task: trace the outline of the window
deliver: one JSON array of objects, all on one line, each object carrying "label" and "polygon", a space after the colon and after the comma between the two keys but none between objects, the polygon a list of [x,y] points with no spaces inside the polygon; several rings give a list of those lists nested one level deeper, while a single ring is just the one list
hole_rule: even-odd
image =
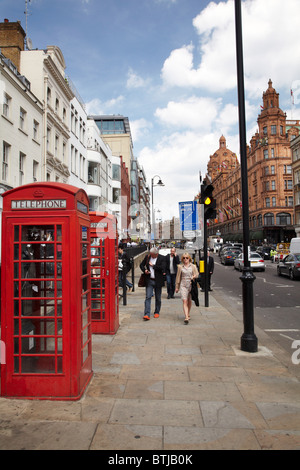
[{"label": "window", "polygon": [[47,151],[49,152],[51,149],[51,129],[49,128],[47,128]]},{"label": "window", "polygon": [[33,160],[33,180],[34,182],[38,181],[38,171],[39,163],[37,161]]},{"label": "window", "polygon": [[272,207],[275,207],[276,205],[276,197],[273,196],[272,199]]},{"label": "window", "polygon": [[271,125],[271,135],[276,135],[276,125]]},{"label": "window", "polygon": [[263,153],[264,153],[264,159],[268,159],[269,158],[268,155],[268,149],[265,149]]},{"label": "window", "polygon": [[47,89],[47,104],[50,105],[51,105],[51,90],[49,86]]},{"label": "window", "polygon": [[271,158],[274,158],[275,156],[275,149],[273,148],[271,148]]},{"label": "window", "polygon": [[55,139],[55,157],[59,158],[59,138],[56,134]]},{"label": "window", "polygon": [[33,120],[33,139],[36,141],[40,140],[39,139],[39,123],[35,120]]},{"label": "window", "polygon": [[292,190],[293,188],[292,180],[284,180],[284,185],[286,190]]},{"label": "window", "polygon": [[270,198],[268,197],[265,199],[266,207],[270,207]]},{"label": "window", "polygon": [[267,127],[266,125],[263,129],[263,134],[266,135],[267,135]]},{"label": "window", "polygon": [[293,207],[293,196],[288,196],[290,197],[285,197],[285,205],[288,207]]},{"label": "window", "polygon": [[96,123],[99,129],[102,134],[122,134],[126,133],[124,123],[124,122],[125,121],[116,119],[117,120],[111,119],[113,120],[101,121],[96,121]]},{"label": "window", "polygon": [[58,115],[59,111],[59,100],[60,99],[56,98],[55,103],[55,111]]},{"label": "window", "polygon": [[288,213],[279,213],[281,214],[277,214],[276,219],[276,224],[279,225],[290,225],[291,223],[291,215]]},{"label": "window", "polygon": [[19,154],[19,185],[23,185],[24,183],[24,175],[25,161],[26,155],[21,152]]},{"label": "window", "polygon": [[265,191],[269,191],[270,189],[270,182],[268,181],[266,182],[265,183]]},{"label": "window", "polygon": [[26,114],[27,114],[25,110],[22,108],[20,108],[20,113],[19,128],[24,131],[25,131],[26,119]]},{"label": "window", "polygon": [[274,175],[275,173],[275,166],[273,165],[271,165],[271,174]]},{"label": "window", "polygon": [[265,175],[269,175],[269,168],[267,165],[264,169],[264,173]]},{"label": "window", "polygon": [[120,201],[120,189],[118,188],[113,188],[113,203],[119,203]]},{"label": "window", "polygon": [[292,169],[291,165],[284,165],[284,173],[287,174],[292,174]]},{"label": "window", "polygon": [[8,118],[9,118],[10,115],[11,99],[6,93],[4,93],[3,102],[3,115]]},{"label": "window", "polygon": [[63,142],[62,158],[63,163],[67,162],[66,161],[66,144],[67,143]]},{"label": "window", "polygon": [[100,184],[100,165],[96,163],[92,162],[89,162],[88,169],[88,183],[91,184]]},{"label": "window", "polygon": [[283,130],[283,126],[280,126],[280,135],[283,135],[284,131]]},{"label": "window", "polygon": [[4,181],[8,181],[8,165],[10,152],[11,146],[5,142],[3,142],[3,150],[2,169],[2,180]]},{"label": "window", "polygon": [[276,190],[276,187],[275,180],[272,180],[271,182],[271,186],[272,190]]},{"label": "window", "polygon": [[112,164],[112,179],[117,181],[121,181],[120,172],[120,165],[114,164]]},{"label": "window", "polygon": [[274,214],[272,213],[268,213],[264,215],[264,225],[274,225]]}]

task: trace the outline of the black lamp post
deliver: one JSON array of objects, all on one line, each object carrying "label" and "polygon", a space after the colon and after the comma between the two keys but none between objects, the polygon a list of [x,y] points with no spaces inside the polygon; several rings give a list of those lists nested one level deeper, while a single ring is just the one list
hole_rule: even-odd
[{"label": "black lamp post", "polygon": [[[156,175],[152,177],[151,182],[151,187],[152,205],[152,226],[154,241],[154,245],[155,243],[155,219],[154,212],[153,195],[153,187],[156,186],[165,186],[161,179],[159,175]],[[157,178],[155,177],[159,178],[159,180],[155,185],[154,182],[154,178]]]},{"label": "black lamp post", "polygon": [[255,277],[250,267],[249,255],[250,251],[249,220],[248,188],[247,169],[246,136],[245,108],[244,85],[243,54],[242,33],[241,0],[235,0],[236,41],[237,78],[238,86],[239,129],[240,141],[241,167],[242,199],[243,236],[244,266],[242,276],[241,275],[243,298],[243,310],[244,332],[241,338],[241,350],[252,353],[257,352],[258,343],[257,338],[254,332],[254,316],[253,293],[253,285]]}]

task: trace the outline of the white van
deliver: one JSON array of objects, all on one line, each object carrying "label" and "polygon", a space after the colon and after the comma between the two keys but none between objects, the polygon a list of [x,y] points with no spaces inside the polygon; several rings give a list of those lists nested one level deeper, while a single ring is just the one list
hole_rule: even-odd
[{"label": "white van", "polygon": [[290,244],[290,253],[300,253],[300,237],[295,237],[297,238],[292,238]]}]

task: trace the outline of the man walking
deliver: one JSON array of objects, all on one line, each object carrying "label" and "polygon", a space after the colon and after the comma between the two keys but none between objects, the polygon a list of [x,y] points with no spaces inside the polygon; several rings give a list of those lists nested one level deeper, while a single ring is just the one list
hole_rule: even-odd
[{"label": "man walking", "polygon": [[175,283],[177,272],[177,267],[180,262],[179,257],[176,253],[176,250],[174,246],[171,250],[170,254],[166,255],[166,270],[167,292],[167,299],[174,298],[175,288]]},{"label": "man walking", "polygon": [[161,296],[162,288],[164,284],[164,275],[166,271],[165,261],[165,257],[159,254],[157,249],[154,247],[150,249],[149,255],[146,255],[144,259],[140,265],[140,269],[146,274],[146,296],[144,310],[144,320],[150,320],[151,306],[151,300],[154,290],[155,296],[155,301],[154,318],[158,318],[160,313],[161,305]]}]

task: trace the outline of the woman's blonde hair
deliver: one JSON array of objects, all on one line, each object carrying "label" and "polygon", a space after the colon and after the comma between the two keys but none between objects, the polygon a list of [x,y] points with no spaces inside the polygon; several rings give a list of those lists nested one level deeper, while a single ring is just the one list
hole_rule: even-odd
[{"label": "woman's blonde hair", "polygon": [[192,262],[192,258],[190,254],[186,252],[187,253],[183,253],[181,259],[182,264],[183,262],[183,258],[187,256],[188,256],[188,257],[190,261],[191,262]]}]

